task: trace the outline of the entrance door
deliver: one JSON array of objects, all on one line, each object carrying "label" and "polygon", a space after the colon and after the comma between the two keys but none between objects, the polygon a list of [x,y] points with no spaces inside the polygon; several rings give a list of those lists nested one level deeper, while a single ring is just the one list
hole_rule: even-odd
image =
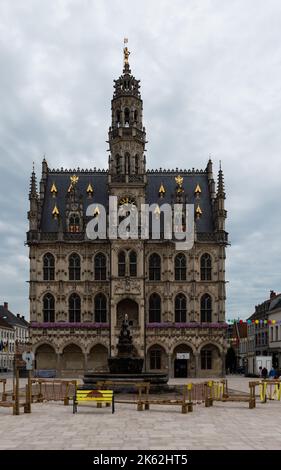
[{"label": "entrance door", "polygon": [[187,378],[187,359],[175,359],[174,364],[174,377],[177,378]]}]

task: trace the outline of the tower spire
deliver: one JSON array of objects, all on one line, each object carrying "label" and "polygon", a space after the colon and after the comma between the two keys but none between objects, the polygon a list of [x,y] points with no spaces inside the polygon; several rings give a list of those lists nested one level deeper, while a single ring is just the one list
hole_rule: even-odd
[{"label": "tower spire", "polygon": [[218,174],[218,179],[217,192],[217,196],[224,198],[225,198],[224,178],[223,172],[221,166],[221,160],[220,162],[220,168]]},{"label": "tower spire", "polygon": [[145,150],[146,138],[145,128],[143,127],[142,116],[143,106],[140,91],[140,80],[137,80],[131,73],[129,62],[129,58],[130,52],[127,47],[128,39],[125,37],[123,50],[124,60],[124,66],[122,75],[116,80],[114,80],[114,87],[113,98],[111,104],[111,125],[109,129],[109,138],[108,140],[110,153],[109,166],[109,182],[136,183],[134,182],[144,183],[146,170],[144,154]]},{"label": "tower spire", "polygon": [[37,189],[37,184],[35,170],[34,166],[34,162],[33,161],[32,174],[31,172],[30,184],[29,199],[36,199],[38,198]]}]

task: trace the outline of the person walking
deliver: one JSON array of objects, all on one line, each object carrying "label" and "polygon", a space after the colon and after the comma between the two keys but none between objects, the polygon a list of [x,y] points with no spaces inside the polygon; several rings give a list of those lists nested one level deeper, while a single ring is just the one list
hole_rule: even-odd
[{"label": "person walking", "polygon": [[276,374],[276,372],[273,366],[272,366],[269,373],[269,377],[270,379],[274,379]]},{"label": "person walking", "polygon": [[266,367],[265,366],[262,370],[262,378],[265,380],[266,379],[268,375],[268,371]]}]

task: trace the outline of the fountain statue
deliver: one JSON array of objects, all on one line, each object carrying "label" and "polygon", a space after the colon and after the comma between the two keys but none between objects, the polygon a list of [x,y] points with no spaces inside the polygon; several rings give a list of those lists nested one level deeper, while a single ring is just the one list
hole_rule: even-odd
[{"label": "fountain statue", "polygon": [[100,372],[86,371],[83,379],[85,388],[94,388],[98,382],[102,381],[129,382],[140,382],[147,381],[156,386],[168,383],[168,376],[166,372],[153,372],[155,371],[142,372],[143,369],[144,359],[139,357],[133,344],[133,342],[129,327],[128,315],[126,313],[122,324],[117,345],[117,355],[113,357],[111,355],[108,359],[108,365],[109,371]]},{"label": "fountain statue", "polygon": [[110,373],[115,374],[128,374],[141,373],[143,366],[143,359],[137,356],[134,352],[134,348],[129,328],[128,316],[126,313],[125,315],[120,332],[117,346],[118,352],[116,357],[110,357],[108,360],[108,364]]}]

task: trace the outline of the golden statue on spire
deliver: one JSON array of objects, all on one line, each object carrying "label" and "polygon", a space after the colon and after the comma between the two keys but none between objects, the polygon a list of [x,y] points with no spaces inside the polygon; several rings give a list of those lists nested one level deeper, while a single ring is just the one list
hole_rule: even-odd
[{"label": "golden statue on spire", "polygon": [[128,43],[128,38],[124,38],[124,50],[123,48],[124,58],[124,65],[129,64],[129,59],[130,51],[129,51],[127,46],[125,46],[126,43]]}]

